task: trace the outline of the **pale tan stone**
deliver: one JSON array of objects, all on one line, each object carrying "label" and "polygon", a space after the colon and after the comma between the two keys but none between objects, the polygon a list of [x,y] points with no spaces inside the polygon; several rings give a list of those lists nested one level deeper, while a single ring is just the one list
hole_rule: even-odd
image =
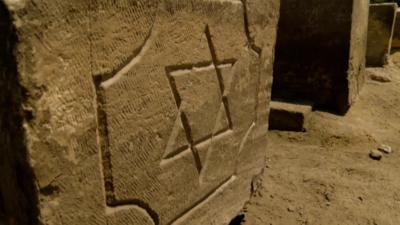
[{"label": "pale tan stone", "polygon": [[9,3],[18,36],[16,59],[19,79],[12,84],[26,89],[26,99],[20,102],[26,109],[31,109],[32,118],[24,118],[25,145],[31,170],[36,177],[38,208],[41,222],[47,225],[76,224],[95,225],[101,224],[120,225],[167,225],[226,224],[238,213],[249,198],[252,179],[261,172],[265,164],[267,122],[275,39],[279,5],[279,0],[193,0],[187,1],[165,0],[114,1],[108,0],[41,0],[24,2],[23,6],[15,8]]}]

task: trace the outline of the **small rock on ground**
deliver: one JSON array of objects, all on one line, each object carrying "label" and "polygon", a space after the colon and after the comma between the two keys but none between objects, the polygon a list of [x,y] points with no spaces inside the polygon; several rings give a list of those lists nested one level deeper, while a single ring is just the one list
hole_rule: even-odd
[{"label": "small rock on ground", "polygon": [[384,153],[388,154],[392,153],[392,149],[391,147],[387,145],[381,144],[378,148],[378,150]]},{"label": "small rock on ground", "polygon": [[376,74],[370,74],[370,78],[371,80],[384,83],[391,82],[391,79],[387,76],[380,75]]},{"label": "small rock on ground", "polygon": [[370,157],[371,158],[375,160],[381,160],[382,156],[382,153],[380,151],[376,150],[371,150],[369,155]]},{"label": "small rock on ground", "polygon": [[293,206],[289,205],[287,209],[289,212],[294,212],[295,210],[295,208]]}]

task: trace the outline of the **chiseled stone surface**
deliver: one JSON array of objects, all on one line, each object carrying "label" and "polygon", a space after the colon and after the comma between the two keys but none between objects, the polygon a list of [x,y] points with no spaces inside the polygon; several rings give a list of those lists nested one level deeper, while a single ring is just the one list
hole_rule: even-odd
[{"label": "chiseled stone surface", "polygon": [[370,7],[369,20],[368,31],[367,58],[366,62],[367,66],[382,66],[386,64],[388,56],[390,52],[395,20],[396,19],[397,3],[384,3],[382,4],[371,4]]},{"label": "chiseled stone surface", "polygon": [[274,70],[273,97],[285,98],[285,96],[305,99],[314,102],[316,106],[328,107],[342,113],[346,112],[358,94],[364,80],[363,75],[365,64],[365,59],[369,4],[364,0],[336,0],[332,1],[312,0],[282,0],[276,51],[276,56]]},{"label": "chiseled stone surface", "polygon": [[[48,225],[74,224],[145,225],[166,225],[227,224],[241,209],[250,196],[250,182],[264,169],[266,138],[275,39],[279,8],[279,0],[190,0],[186,1],[166,0],[113,1],[109,0],[58,0],[18,1],[6,0],[6,4],[11,12],[18,37],[16,56],[19,77],[11,84],[24,90],[24,98],[16,103],[21,105],[23,113],[24,150],[28,153],[29,171],[33,173],[37,193],[32,194],[31,206],[38,202],[38,211],[29,216],[39,215],[42,223]],[[0,208],[10,217],[16,219],[17,215]],[[21,207],[21,214],[29,212]]]}]

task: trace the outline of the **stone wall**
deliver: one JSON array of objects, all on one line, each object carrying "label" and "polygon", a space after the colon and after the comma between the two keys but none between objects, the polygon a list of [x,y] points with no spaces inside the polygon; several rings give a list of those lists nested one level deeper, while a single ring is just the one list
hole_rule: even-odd
[{"label": "stone wall", "polygon": [[[14,50],[17,39],[9,13],[4,3],[0,1],[0,110],[0,182],[0,224],[12,225],[21,224],[33,224],[37,222],[38,213],[37,210],[37,196],[35,192],[34,181],[31,169],[28,162],[25,140],[22,122],[24,116],[23,103],[25,96],[24,90],[20,85],[18,80],[17,67],[14,55]],[[27,119],[29,119],[28,111],[27,113]]]},{"label": "stone wall", "polygon": [[[279,8],[279,0],[216,1],[194,0],[185,1],[167,0],[161,2],[149,0],[129,1],[94,0],[90,1],[72,0],[41,0],[37,1],[6,1],[12,13],[18,39],[16,50],[18,77],[14,74],[14,86],[23,88],[25,97],[16,101],[14,112],[23,111],[18,128],[26,138],[22,140],[14,136],[11,140],[22,146],[17,151],[26,153],[34,176],[24,180],[34,181],[37,186],[27,204],[40,212],[40,222],[47,225],[76,224],[141,225],[226,224],[238,213],[251,194],[251,182],[264,168],[267,125],[275,39]],[[24,214],[36,211],[19,207]],[[14,132],[10,127],[3,132]],[[28,221],[19,221],[23,225]]]},{"label": "stone wall", "polygon": [[382,66],[387,63],[387,59],[390,53],[392,39],[394,27],[394,24],[396,19],[397,3],[387,3],[383,4],[371,4],[370,9],[368,31],[367,59],[367,66]]},{"label": "stone wall", "polygon": [[350,105],[354,96],[351,92],[358,92],[349,89],[354,88],[350,77],[357,79],[362,76],[360,72],[364,66],[363,51],[365,54],[368,11],[368,1],[360,0],[351,1],[347,0],[326,1],[318,0],[306,0],[302,1],[290,0],[282,0],[275,60],[273,91],[273,98],[295,98],[311,100],[317,105],[335,109],[340,112],[345,112]]},{"label": "stone wall", "polygon": [[400,8],[397,9],[396,17],[396,21],[395,23],[393,36],[392,43],[392,48],[400,49]]},{"label": "stone wall", "polygon": [[337,103],[339,108],[342,112],[352,105],[359,95],[365,80],[366,54],[367,41],[368,33],[368,28],[369,6],[368,2],[364,0],[353,0],[353,5],[352,24],[351,33],[350,56],[348,65],[347,76],[346,82],[342,82],[342,84],[347,91],[343,93],[349,93],[337,98]]}]

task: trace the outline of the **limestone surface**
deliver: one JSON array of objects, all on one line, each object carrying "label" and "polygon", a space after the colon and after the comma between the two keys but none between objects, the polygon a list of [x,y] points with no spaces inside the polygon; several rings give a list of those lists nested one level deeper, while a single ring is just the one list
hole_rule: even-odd
[{"label": "limestone surface", "polygon": [[[279,7],[279,0],[162,0],[113,1],[109,0],[6,0],[2,10],[9,21],[6,26],[16,38],[4,37],[13,48],[15,57],[8,51],[5,56],[14,59],[14,69],[1,73],[0,85],[7,85],[10,89],[1,89],[1,104],[13,106],[6,111],[0,109],[2,121],[18,121],[1,127],[1,159],[13,163],[0,165],[6,167],[6,173],[1,173],[2,181],[10,179],[10,186],[0,184],[0,213],[22,225],[38,220],[44,225],[106,225],[198,225],[202,224],[225,225],[239,212],[250,196],[252,180],[265,168],[266,136],[268,125],[268,108],[272,79],[273,58]],[[2,94],[20,96],[8,104]],[[20,178],[29,182],[25,184],[19,182]],[[11,195],[14,199],[4,198]]]},{"label": "limestone surface", "polygon": [[395,20],[396,19],[397,3],[384,3],[382,4],[371,4],[370,7],[369,19],[368,30],[368,39],[366,61],[367,66],[373,66],[373,67],[386,65],[387,59],[390,53]]},{"label": "limestone surface", "polygon": [[335,0],[331,1],[315,0],[282,0],[281,5],[274,71],[273,97],[284,98],[291,98],[311,101],[317,106],[333,109],[341,113],[345,113],[358,95],[364,80],[365,54],[366,50],[369,3],[364,0]]}]

